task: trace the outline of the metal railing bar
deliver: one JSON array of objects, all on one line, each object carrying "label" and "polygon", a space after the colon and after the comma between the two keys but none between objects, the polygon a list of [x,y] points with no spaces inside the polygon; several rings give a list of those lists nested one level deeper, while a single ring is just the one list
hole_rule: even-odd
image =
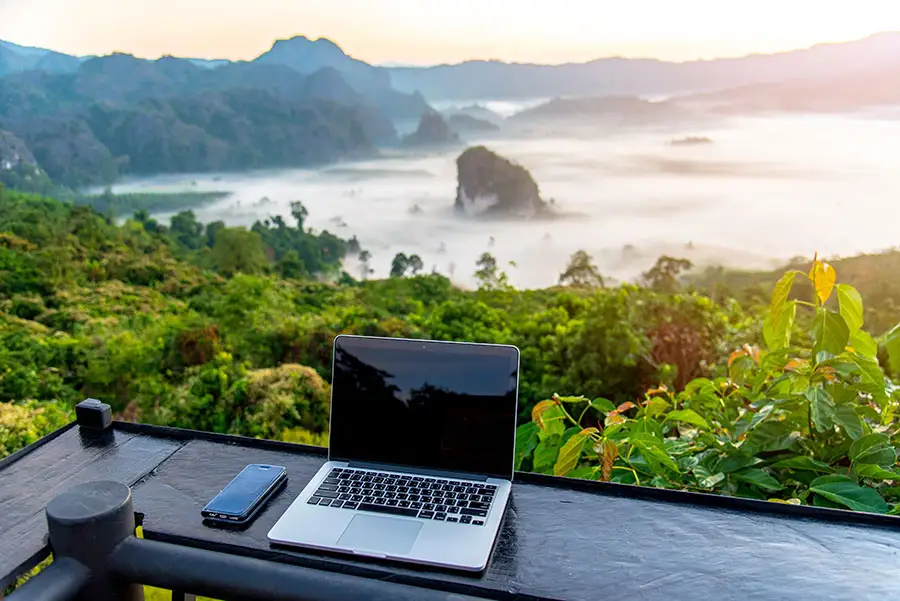
[{"label": "metal railing bar", "polygon": [[110,555],[108,564],[111,575],[117,579],[173,590],[191,590],[196,594],[218,598],[275,599],[291,601],[476,601],[477,597],[319,570],[144,539],[131,538],[123,541]]},{"label": "metal railing bar", "polygon": [[71,558],[63,557],[57,559],[46,568],[10,594],[7,601],[69,601],[75,598],[90,578],[90,570],[79,562]]}]

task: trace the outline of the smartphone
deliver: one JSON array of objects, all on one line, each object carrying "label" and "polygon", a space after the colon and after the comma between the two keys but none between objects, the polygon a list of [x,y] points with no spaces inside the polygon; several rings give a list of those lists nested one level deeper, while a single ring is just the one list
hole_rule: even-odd
[{"label": "smartphone", "polygon": [[287,481],[286,468],[281,466],[258,464],[251,464],[246,467],[202,509],[201,513],[204,518],[213,522],[240,525],[248,524],[265,504]]}]

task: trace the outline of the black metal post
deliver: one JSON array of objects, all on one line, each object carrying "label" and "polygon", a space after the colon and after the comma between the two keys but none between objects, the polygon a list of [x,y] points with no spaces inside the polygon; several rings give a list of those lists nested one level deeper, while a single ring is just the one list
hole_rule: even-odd
[{"label": "black metal post", "polygon": [[[63,557],[55,560],[52,564],[18,588],[10,595],[8,601],[26,600],[31,601],[68,601],[74,599],[90,578],[90,571],[78,561],[67,557]],[[0,601],[2,601],[2,592],[0,592]]]},{"label": "black metal post", "polygon": [[46,511],[51,549],[55,560],[70,557],[90,569],[90,578],[77,597],[77,601],[144,601],[143,587],[138,584],[115,580],[106,567],[111,553],[122,541],[134,535],[135,523],[131,492],[129,487],[118,482],[102,481],[82,484],[59,495],[49,503]]}]

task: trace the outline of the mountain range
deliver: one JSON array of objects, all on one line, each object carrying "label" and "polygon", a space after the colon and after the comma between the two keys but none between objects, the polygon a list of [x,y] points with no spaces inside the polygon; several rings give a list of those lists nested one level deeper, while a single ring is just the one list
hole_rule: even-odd
[{"label": "mountain range", "polygon": [[347,57],[337,46],[326,40],[312,42],[303,37],[276,42],[271,51],[250,62],[212,62],[166,57],[151,61],[119,53],[97,58],[77,59],[75,68],[41,69],[40,64],[60,64],[50,52],[3,44],[0,51],[16,57],[3,63],[17,68],[0,79],[0,129],[24,144],[52,180],[71,187],[104,184],[121,175],[301,166],[373,154],[378,146],[394,145],[399,141],[393,120],[416,120],[433,111],[420,95],[400,93],[391,87],[389,76],[383,71]]},{"label": "mountain range", "polygon": [[[557,99],[521,115],[520,122],[563,115],[588,117],[615,111],[633,113],[638,119],[673,114],[690,103],[722,112],[765,110],[851,110],[870,105],[900,103],[900,33],[884,33],[854,42],[820,45],[804,50],[731,59],[676,63],[645,59],[607,58],[585,63],[550,66],[481,61],[431,67],[378,67],[352,57],[331,40],[300,37],[276,41],[271,48],[250,62],[167,57],[151,61],[120,53],[102,57],[79,57],[0,41],[0,132],[6,148],[21,155],[24,149],[53,180],[72,187],[107,183],[122,175],[308,165],[375,153],[378,147],[398,144],[398,125],[435,113],[428,101],[538,98],[552,97]],[[670,107],[650,106],[636,96],[677,96]],[[485,110],[475,105],[457,111]]]}]

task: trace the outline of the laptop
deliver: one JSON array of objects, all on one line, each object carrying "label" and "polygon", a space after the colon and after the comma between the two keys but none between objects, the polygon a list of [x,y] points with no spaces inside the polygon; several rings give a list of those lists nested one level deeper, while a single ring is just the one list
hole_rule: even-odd
[{"label": "laptop", "polygon": [[513,477],[519,365],[519,350],[513,346],[340,335],[334,341],[329,458],[267,535],[272,543],[470,571],[485,570],[509,499]]}]

